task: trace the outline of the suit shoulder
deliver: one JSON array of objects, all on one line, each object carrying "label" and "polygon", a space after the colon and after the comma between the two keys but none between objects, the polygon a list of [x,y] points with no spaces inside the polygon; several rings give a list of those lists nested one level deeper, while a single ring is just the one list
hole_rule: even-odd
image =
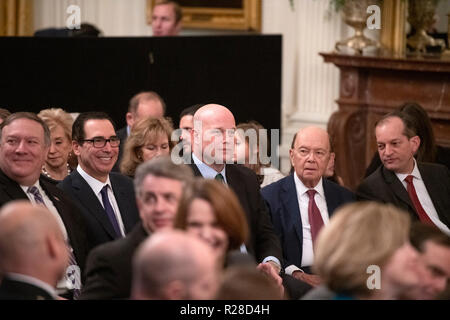
[{"label": "suit shoulder", "polygon": [[334,182],[327,179],[325,179],[326,183],[332,188],[334,192],[336,192],[340,193],[346,197],[354,197],[354,193],[345,187],[338,184]]},{"label": "suit shoulder", "polygon": [[108,260],[112,258],[119,257],[126,247],[126,238],[122,238],[116,240],[104,243],[93,248],[90,254],[91,259],[95,259]]},{"label": "suit shoulder", "polygon": [[269,194],[274,192],[278,190],[284,185],[289,182],[290,179],[292,179],[292,175],[289,175],[285,177],[262,188],[261,191],[264,194]]},{"label": "suit shoulder", "polygon": [[121,183],[133,184],[133,179],[132,179],[129,177],[117,172],[111,172],[110,175],[110,179],[113,181],[117,181]]}]

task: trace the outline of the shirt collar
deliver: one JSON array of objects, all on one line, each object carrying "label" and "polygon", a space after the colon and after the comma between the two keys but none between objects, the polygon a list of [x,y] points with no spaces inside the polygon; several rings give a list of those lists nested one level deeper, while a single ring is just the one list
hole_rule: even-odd
[{"label": "shirt collar", "polygon": [[413,158],[414,163],[414,167],[411,173],[409,174],[405,174],[395,173],[397,177],[400,181],[404,181],[404,180],[407,176],[411,175],[415,178],[414,179],[422,180],[420,172],[418,169],[417,163],[415,159]]},{"label": "shirt collar", "polygon": [[87,173],[82,169],[80,165],[78,165],[77,168],[78,173],[83,177],[92,189],[96,195],[100,193],[100,192],[106,184],[107,185],[112,189],[109,176],[108,174],[107,181],[104,183],[94,178]]},{"label": "shirt collar", "polygon": [[[303,183],[298,177],[296,173],[296,172],[293,173],[294,177],[294,180],[297,192],[298,195],[301,196],[311,189],[311,188],[306,187]],[[313,188],[312,189],[316,190],[317,193],[323,198],[325,198],[324,193],[323,185],[322,180],[324,178],[320,178],[320,179],[317,185]]]},{"label": "shirt collar", "polygon": [[39,180],[37,180],[33,185],[29,186],[20,185],[20,186],[25,193],[27,193],[29,188],[34,186],[37,187],[37,188],[42,195],[42,191],[43,193],[44,191],[40,185]]},{"label": "shirt collar", "polygon": [[192,153],[192,157],[195,164],[198,168],[203,177],[207,179],[214,179],[219,172],[224,178],[225,183],[227,183],[226,178],[226,166],[221,170],[223,171],[218,172],[207,165],[200,160]]}]

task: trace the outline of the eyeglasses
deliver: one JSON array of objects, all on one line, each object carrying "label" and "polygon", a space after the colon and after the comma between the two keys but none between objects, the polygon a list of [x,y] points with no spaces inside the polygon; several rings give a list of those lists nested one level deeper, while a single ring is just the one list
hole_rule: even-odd
[{"label": "eyeglasses", "polygon": [[109,142],[111,147],[118,147],[120,144],[120,138],[116,136],[113,136],[108,139],[106,139],[102,137],[96,137],[92,139],[88,139],[80,140],[84,142],[88,142],[92,143],[95,148],[101,148],[105,147],[107,142]]}]

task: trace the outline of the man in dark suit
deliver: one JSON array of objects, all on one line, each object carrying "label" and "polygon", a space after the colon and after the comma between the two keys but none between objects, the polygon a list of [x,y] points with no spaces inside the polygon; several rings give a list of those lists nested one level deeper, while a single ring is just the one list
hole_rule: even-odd
[{"label": "man in dark suit", "polygon": [[130,297],[131,283],[132,256],[137,247],[150,235],[160,230],[172,228],[173,222],[183,190],[194,177],[190,168],[184,165],[178,166],[172,163],[168,156],[154,159],[139,166],[135,176],[136,199],[141,220],[125,238],[104,244],[92,250],[88,258],[86,273],[86,281],[80,299],[124,299]]},{"label": "man in dark suit", "polygon": [[146,92],[141,92],[132,97],[129,103],[128,111],[126,117],[127,126],[117,131],[117,135],[120,139],[118,159],[113,168],[112,171],[116,172],[120,172],[120,164],[123,154],[125,143],[130,133],[130,131],[134,124],[140,120],[148,117],[155,118],[160,118],[164,116],[166,107],[164,100],[155,92],[151,91]]},{"label": "man in dark suit", "polygon": [[393,204],[409,212],[412,218],[437,227],[446,234],[450,236],[450,173],[446,167],[438,164],[424,163],[419,163],[413,158],[420,145],[420,139],[417,134],[412,123],[404,113],[394,111],[381,119],[376,125],[375,132],[380,158],[383,164],[360,184],[357,190],[357,197],[361,200],[370,200]]},{"label": "man in dark suit", "polygon": [[328,134],[325,130],[317,127],[308,127],[299,130],[294,137],[290,152],[290,157],[294,172],[290,175],[262,189],[261,193],[268,206],[276,232],[281,240],[285,263],[285,269],[287,273],[298,279],[315,286],[321,281],[316,275],[309,274],[314,256],[313,244],[320,228],[328,223],[329,218],[340,205],[354,200],[354,195],[348,190],[328,180],[323,178],[330,159],[330,142]]},{"label": "man in dark suit", "polygon": [[54,215],[44,206],[34,206],[29,201],[21,200],[16,200],[5,205],[0,212],[0,269],[5,275],[0,284],[0,300],[49,300],[58,299],[56,289],[57,282],[65,272],[69,258],[68,248],[60,227]]},{"label": "man in dark suit", "polygon": [[[0,206],[10,201],[20,199],[28,200],[35,204],[43,204],[55,215],[63,233],[71,248],[77,265],[82,270],[84,266],[87,254],[87,240],[85,234],[86,229],[85,222],[73,202],[59,189],[41,175],[41,170],[47,155],[50,144],[50,132],[46,124],[33,113],[19,112],[11,115],[0,127]],[[75,289],[69,284],[62,280],[59,285],[61,294],[68,289]]]},{"label": "man in dark suit", "polygon": [[82,215],[86,221],[89,249],[106,242],[123,237],[130,231],[138,221],[138,214],[132,180],[118,173],[111,173],[111,169],[117,160],[118,148],[120,141],[116,134],[112,120],[105,113],[97,112],[87,112],[79,115],[73,125],[72,132],[72,141],[73,151],[78,160],[78,167],[58,185],[79,207]]},{"label": "man in dark suit", "polygon": [[191,141],[193,142],[192,167],[195,175],[210,179],[217,179],[228,185],[236,194],[246,214],[250,229],[250,238],[242,249],[254,255],[258,263],[267,263],[274,268],[277,273],[280,271],[282,254],[279,241],[275,233],[265,204],[261,197],[259,185],[255,173],[249,169],[239,165],[232,164],[232,158],[234,151],[234,142],[235,120],[233,114],[225,106],[210,104],[200,108],[194,115],[194,128],[191,133]]}]

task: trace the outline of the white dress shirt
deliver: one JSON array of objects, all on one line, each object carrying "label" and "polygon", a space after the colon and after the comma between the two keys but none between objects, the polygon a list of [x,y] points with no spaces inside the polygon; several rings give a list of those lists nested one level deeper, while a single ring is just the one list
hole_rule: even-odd
[{"label": "white dress shirt", "polygon": [[[39,180],[33,185],[33,186],[37,187],[43,199],[45,205],[56,219],[59,226],[63,234],[65,241],[69,240],[68,239],[68,236],[66,228],[62,219],[56,208],[51,200],[43,189],[40,185]],[[28,186],[24,186],[20,185],[20,186],[23,190],[33,205],[35,205],[36,201],[33,195],[26,191],[30,188]]]},{"label": "white dress shirt", "polygon": [[[302,225],[302,232],[303,236],[302,245],[302,253],[301,266],[290,265],[286,269],[286,273],[291,274],[295,271],[302,271],[299,267],[310,266],[313,264],[314,258],[313,244],[312,240],[311,231],[308,215],[309,197],[307,193],[310,188],[306,187],[294,172],[294,179],[296,190]],[[329,217],[327,205],[323,188],[322,177],[318,184],[312,189],[316,190],[314,197],[315,202],[321,214],[324,225],[327,225],[329,221]]]},{"label": "white dress shirt", "polygon": [[402,174],[396,173],[397,178],[402,182],[403,186],[407,189],[407,184],[405,180],[406,176],[413,175],[413,182],[416,193],[420,203],[427,214],[431,220],[440,230],[450,236],[450,229],[443,223],[439,220],[439,216],[429,195],[417,166],[416,160],[414,158],[414,168],[411,174]]},{"label": "white dress shirt", "polygon": [[[224,179],[225,184],[228,185],[226,178],[226,166],[221,170],[223,171],[218,172],[207,165],[200,160],[193,154],[192,153],[192,157],[195,164],[199,170],[204,179],[215,179],[216,175],[219,173],[221,173]],[[281,263],[280,263],[279,259],[273,256],[267,256],[263,261],[263,263],[270,261],[274,261],[277,265],[281,267]],[[243,253],[248,253],[248,251],[244,243],[240,247],[240,251]]]},{"label": "white dress shirt", "polygon": [[83,177],[91,188],[98,199],[103,208],[104,207],[102,198],[101,191],[105,185],[109,185],[108,192],[108,197],[115,214],[120,230],[122,237],[126,236],[123,223],[118,205],[114,195],[112,186],[110,181],[109,174],[106,182],[104,183],[92,177],[88,174],[78,165],[77,168],[78,173]]}]

